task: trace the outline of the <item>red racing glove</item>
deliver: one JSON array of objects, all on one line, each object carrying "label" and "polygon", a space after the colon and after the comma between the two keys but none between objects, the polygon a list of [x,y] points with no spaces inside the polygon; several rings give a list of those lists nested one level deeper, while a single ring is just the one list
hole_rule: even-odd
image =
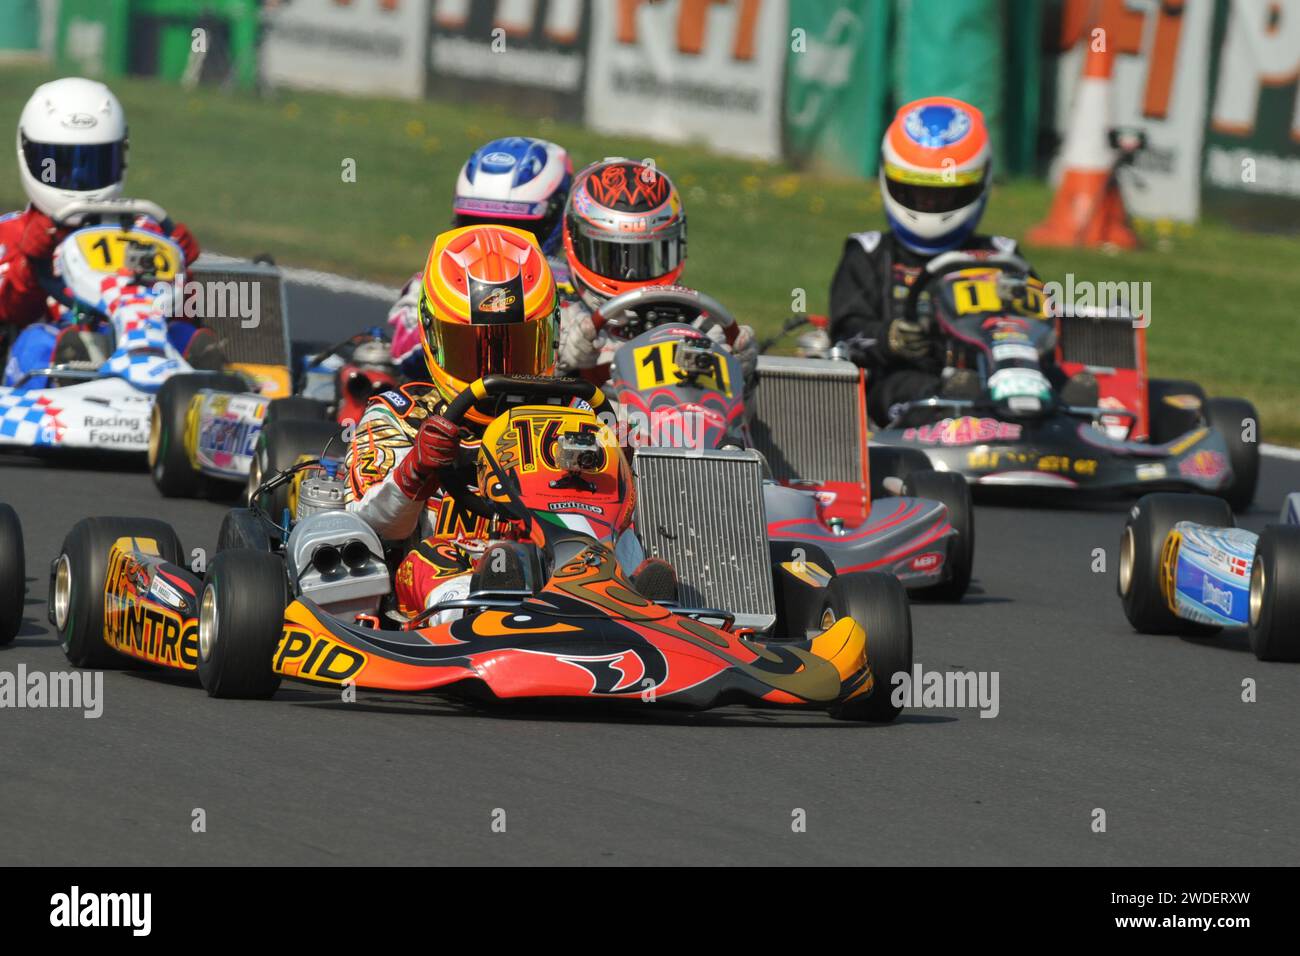
[{"label": "red racing glove", "polygon": [[40,261],[50,261],[61,238],[61,232],[51,218],[34,209],[27,215],[23,230],[16,245],[18,250],[29,259]]},{"label": "red racing glove", "polygon": [[198,242],[185,224],[177,222],[173,227],[170,237],[180,246],[185,256],[186,264],[190,265],[199,257],[201,249]]},{"label": "red racing glove", "polygon": [[425,420],[416,436],[410,451],[393,470],[394,481],[405,496],[413,500],[423,500],[428,498],[436,491],[439,470],[452,465],[456,462],[460,448],[460,436],[458,427],[440,415],[433,415]]}]

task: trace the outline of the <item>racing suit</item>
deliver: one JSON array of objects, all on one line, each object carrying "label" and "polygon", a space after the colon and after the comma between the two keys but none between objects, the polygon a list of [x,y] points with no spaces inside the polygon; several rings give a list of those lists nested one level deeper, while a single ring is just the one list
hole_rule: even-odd
[{"label": "racing suit", "polygon": [[[415,489],[400,482],[396,467],[412,450],[415,438],[426,418],[443,413],[447,405],[431,382],[413,382],[371,398],[346,453],[347,484],[345,494],[347,509],[365,520],[384,541],[417,541],[399,565],[395,577],[395,593],[399,610],[410,617],[443,597],[461,597],[468,593],[468,575],[472,569],[470,554],[457,542],[483,541],[487,536],[486,522],[444,506],[438,488],[431,485]],[[462,466],[443,475],[446,480],[472,484],[472,461],[477,452],[479,436],[461,428]]]},{"label": "racing suit", "polygon": [[[847,347],[854,361],[868,370],[867,401],[870,418],[882,426],[891,419],[891,408],[897,404],[933,396],[941,391],[943,364],[940,349],[931,348],[926,355],[911,360],[900,355],[889,345],[890,324],[904,318],[904,308],[909,290],[932,257],[915,253],[900,242],[891,231],[872,231],[849,235],[830,288],[830,339]],[[959,251],[1017,255],[1017,241],[1008,237],[973,234]],[[918,304],[918,316],[923,318],[929,315],[929,296],[924,294]],[[937,329],[930,325],[929,336],[940,345]]]}]

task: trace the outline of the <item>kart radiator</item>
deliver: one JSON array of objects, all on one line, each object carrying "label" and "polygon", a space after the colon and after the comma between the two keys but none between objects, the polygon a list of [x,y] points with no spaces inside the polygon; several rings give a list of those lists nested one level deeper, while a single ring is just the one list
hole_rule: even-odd
[{"label": "kart radiator", "polygon": [[734,612],[737,624],[765,631],[775,623],[776,616],[762,483],[762,459],[752,450],[705,451],[667,448],[639,448],[634,456],[637,496],[635,527],[647,555],[665,560],[677,571],[680,601],[684,606],[722,609]]},{"label": "kart radiator", "polygon": [[751,402],[753,417],[749,428],[753,445],[765,456],[774,478],[782,482],[798,480],[857,483],[863,482],[865,469],[863,459],[866,418],[859,368],[850,362],[805,358],[761,356],[758,363],[759,382]]},{"label": "kart radiator", "polygon": [[1076,363],[1087,367],[1132,370],[1138,368],[1137,339],[1131,318],[1127,314],[1107,315],[1075,315],[1059,317],[1059,340],[1062,363]]},{"label": "kart radiator", "polygon": [[215,331],[228,362],[291,367],[287,306],[281,273],[276,267],[251,263],[219,261],[192,267],[186,273],[186,314]]}]

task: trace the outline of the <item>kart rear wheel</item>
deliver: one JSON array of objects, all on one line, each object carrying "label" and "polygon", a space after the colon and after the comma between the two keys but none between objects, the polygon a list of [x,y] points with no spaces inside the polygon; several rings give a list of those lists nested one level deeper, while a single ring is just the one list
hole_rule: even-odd
[{"label": "kart rear wheel", "polygon": [[300,396],[290,396],[283,398],[272,400],[266,410],[263,421],[263,427],[275,421],[299,420],[314,421],[328,421],[332,420],[328,405],[320,401]]},{"label": "kart rear wheel", "polygon": [[118,655],[105,641],[105,590],[110,549],[120,538],[132,538],[145,545],[152,541],[159,555],[168,562],[182,567],[184,552],[175,531],[167,523],[153,519],[114,517],[91,517],[77,522],[68,533],[52,566],[49,600],[50,617],[59,636],[65,655],[75,667],[102,668],[127,665],[128,658]]},{"label": "kart rear wheel", "polygon": [[25,551],[21,524],[15,510],[9,505],[0,503],[0,647],[13,641],[22,626],[26,589]]},{"label": "kart rear wheel", "polygon": [[1151,379],[1148,384],[1149,440],[1153,444],[1163,444],[1189,432],[1199,424],[1207,397],[1201,386],[1193,381],[1164,379]]},{"label": "kart rear wheel", "polygon": [[957,546],[948,559],[948,580],[912,591],[915,597],[944,601],[960,601],[968,589],[972,575],[975,538],[973,502],[969,485],[961,475],[928,469],[911,472],[904,483],[904,494],[908,496],[939,501],[947,507],[950,522],[958,536]]},{"label": "kart rear wheel", "polygon": [[[340,439],[340,427],[332,421],[289,419],[274,422],[264,426],[257,439],[247,487],[248,501],[252,504],[253,494],[261,483],[278,472],[288,469],[304,458],[317,458],[328,447],[330,451],[342,455],[347,449]],[[256,502],[273,521],[281,522],[290,499],[291,483],[284,483]]]},{"label": "kart rear wheel", "polygon": [[153,482],[165,497],[199,497],[205,492],[207,485],[206,477],[193,466],[186,443],[187,420],[193,399],[202,388],[239,393],[247,391],[247,383],[238,376],[220,373],[181,373],[168,378],[157,392],[151,413],[147,461]]},{"label": "kart rear wheel", "polygon": [[1212,634],[1220,628],[1181,620],[1170,609],[1160,589],[1161,558],[1166,538],[1178,521],[1189,521],[1211,527],[1230,527],[1234,524],[1231,510],[1223,500],[1210,495],[1174,494],[1149,494],[1138,500],[1131,509],[1121,536],[1117,588],[1127,618],[1136,632],[1150,634]]},{"label": "kart rear wheel", "polygon": [[1261,532],[1252,568],[1249,596],[1249,641],[1255,656],[1262,661],[1300,661],[1300,527],[1287,525],[1269,525]]},{"label": "kart rear wheel", "polygon": [[217,543],[217,553],[238,548],[267,552],[272,551],[271,531],[256,513],[247,508],[234,508],[227,512],[220,528]]},{"label": "kart rear wheel", "polygon": [[906,590],[895,576],[879,572],[859,572],[835,576],[828,589],[828,608],[831,618],[823,620],[823,626],[848,616],[862,626],[866,634],[867,658],[874,676],[874,688],[867,694],[833,706],[830,710],[831,717],[845,720],[887,722],[894,720],[903,708],[893,702],[893,676],[898,673],[910,673],[913,665],[912,631],[910,612]]},{"label": "kart rear wheel", "polygon": [[281,636],[285,609],[288,603],[288,590],[283,561],[274,554],[243,549],[218,552],[208,568],[199,602],[199,678],[209,696],[242,699],[266,699],[271,697],[279,686],[280,678],[272,669],[273,657]]},{"label": "kart rear wheel", "polygon": [[932,470],[932,465],[927,455],[918,449],[903,447],[869,446],[868,451],[871,496],[872,500],[898,493],[888,489],[885,485],[886,479],[896,479],[902,483],[913,471]]},{"label": "kart rear wheel", "polygon": [[[1253,501],[1258,480],[1260,455],[1259,415],[1252,403],[1243,399],[1215,397],[1208,400],[1205,406],[1205,417],[1208,425],[1225,437],[1229,460],[1233,473],[1233,480],[1228,487],[1219,491],[1218,495],[1228,502],[1234,511],[1245,511]],[[1252,440],[1245,440],[1244,433],[1250,428]]]}]

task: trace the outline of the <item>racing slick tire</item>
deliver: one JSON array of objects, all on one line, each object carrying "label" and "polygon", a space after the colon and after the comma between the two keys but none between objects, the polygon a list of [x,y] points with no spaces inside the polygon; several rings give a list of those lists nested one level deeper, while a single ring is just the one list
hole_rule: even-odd
[{"label": "racing slick tire", "polygon": [[868,455],[871,499],[876,499],[898,493],[886,487],[885,481],[892,478],[903,482],[913,471],[932,470],[932,465],[927,455],[919,449],[902,447],[868,446]]},{"label": "racing slick tire", "polygon": [[177,534],[167,523],[155,519],[115,517],[90,517],[77,522],[68,533],[52,566],[49,596],[50,616],[66,656],[74,666],[95,669],[128,665],[128,658],[118,655],[104,640],[106,580],[110,549],[120,538],[151,539],[156,543],[159,555],[169,563],[184,566],[184,552]]},{"label": "racing slick tire", "polygon": [[947,507],[950,522],[958,535],[958,546],[948,560],[948,579],[942,582],[912,591],[912,595],[925,599],[955,602],[961,600],[968,589],[972,575],[975,540],[974,511],[970,487],[960,474],[925,469],[911,472],[904,482],[904,495],[939,501]]},{"label": "racing slick tire", "polygon": [[[1244,399],[1215,397],[1208,400],[1205,406],[1206,422],[1223,436],[1227,445],[1229,461],[1233,472],[1233,480],[1227,488],[1222,489],[1217,493],[1237,512],[1245,511],[1254,499],[1258,480],[1260,456],[1260,437],[1258,433],[1258,414],[1253,404]],[[1252,440],[1247,441],[1243,435],[1247,428],[1247,422],[1252,423]]]},{"label": "racing slick tire", "polygon": [[241,393],[247,391],[248,384],[238,376],[221,373],[185,373],[173,376],[165,381],[157,393],[151,413],[148,452],[148,465],[154,484],[165,497],[193,498],[203,494],[207,485],[206,477],[193,466],[185,441],[187,420],[192,400],[202,388]]},{"label": "racing slick tire", "polygon": [[[1164,444],[1191,431],[1199,425],[1207,397],[1199,384],[1186,380],[1151,379],[1148,384],[1149,438],[1150,444]],[[1184,396],[1195,399],[1195,403],[1184,400]]]},{"label": "racing slick tire", "polygon": [[271,531],[255,512],[247,508],[234,508],[227,512],[220,528],[217,543],[217,553],[240,548],[266,552],[273,551]]},{"label": "racing slick tire", "polygon": [[1144,496],[1132,506],[1121,537],[1117,587],[1127,619],[1136,631],[1147,634],[1213,634],[1220,628],[1182,620],[1175,615],[1166,602],[1160,588],[1161,555],[1166,538],[1178,521],[1189,521],[1212,527],[1231,527],[1234,523],[1231,510],[1223,499],[1211,495],[1158,493]]},{"label": "racing slick tire", "polygon": [[1252,568],[1249,595],[1249,638],[1251,649],[1260,661],[1300,661],[1300,527],[1288,525],[1267,525],[1260,536]]},{"label": "racing slick tire", "polygon": [[9,505],[0,503],[0,646],[7,645],[14,640],[22,624],[26,590],[25,550],[21,524],[16,511]]},{"label": "racing slick tire", "polygon": [[857,721],[888,722],[894,720],[903,708],[893,702],[893,676],[899,672],[910,673],[913,665],[912,630],[907,591],[894,575],[879,572],[857,572],[835,576],[827,590],[828,614],[822,622],[828,627],[831,616],[835,620],[851,616],[866,632],[867,657],[876,683],[869,694],[834,705],[829,711],[832,718]]},{"label": "racing slick tire", "polygon": [[291,420],[324,421],[332,420],[328,404],[317,400],[300,396],[291,396],[270,401],[263,419],[263,428],[273,422]]},{"label": "racing slick tire", "polygon": [[[340,427],[332,421],[290,419],[273,422],[263,427],[257,439],[247,485],[248,502],[252,505],[254,492],[265,479],[296,464],[302,457],[317,458],[328,446],[338,450],[340,455],[347,450],[340,437]],[[291,483],[284,483],[259,499],[256,503],[274,521],[279,523],[289,502]]]},{"label": "racing slick tire", "polygon": [[274,554],[245,549],[235,549],[218,553],[209,564],[199,602],[199,679],[209,696],[240,699],[268,699],[274,694],[280,683],[280,677],[272,669],[274,653],[281,637],[284,614],[289,599],[284,562]]}]

